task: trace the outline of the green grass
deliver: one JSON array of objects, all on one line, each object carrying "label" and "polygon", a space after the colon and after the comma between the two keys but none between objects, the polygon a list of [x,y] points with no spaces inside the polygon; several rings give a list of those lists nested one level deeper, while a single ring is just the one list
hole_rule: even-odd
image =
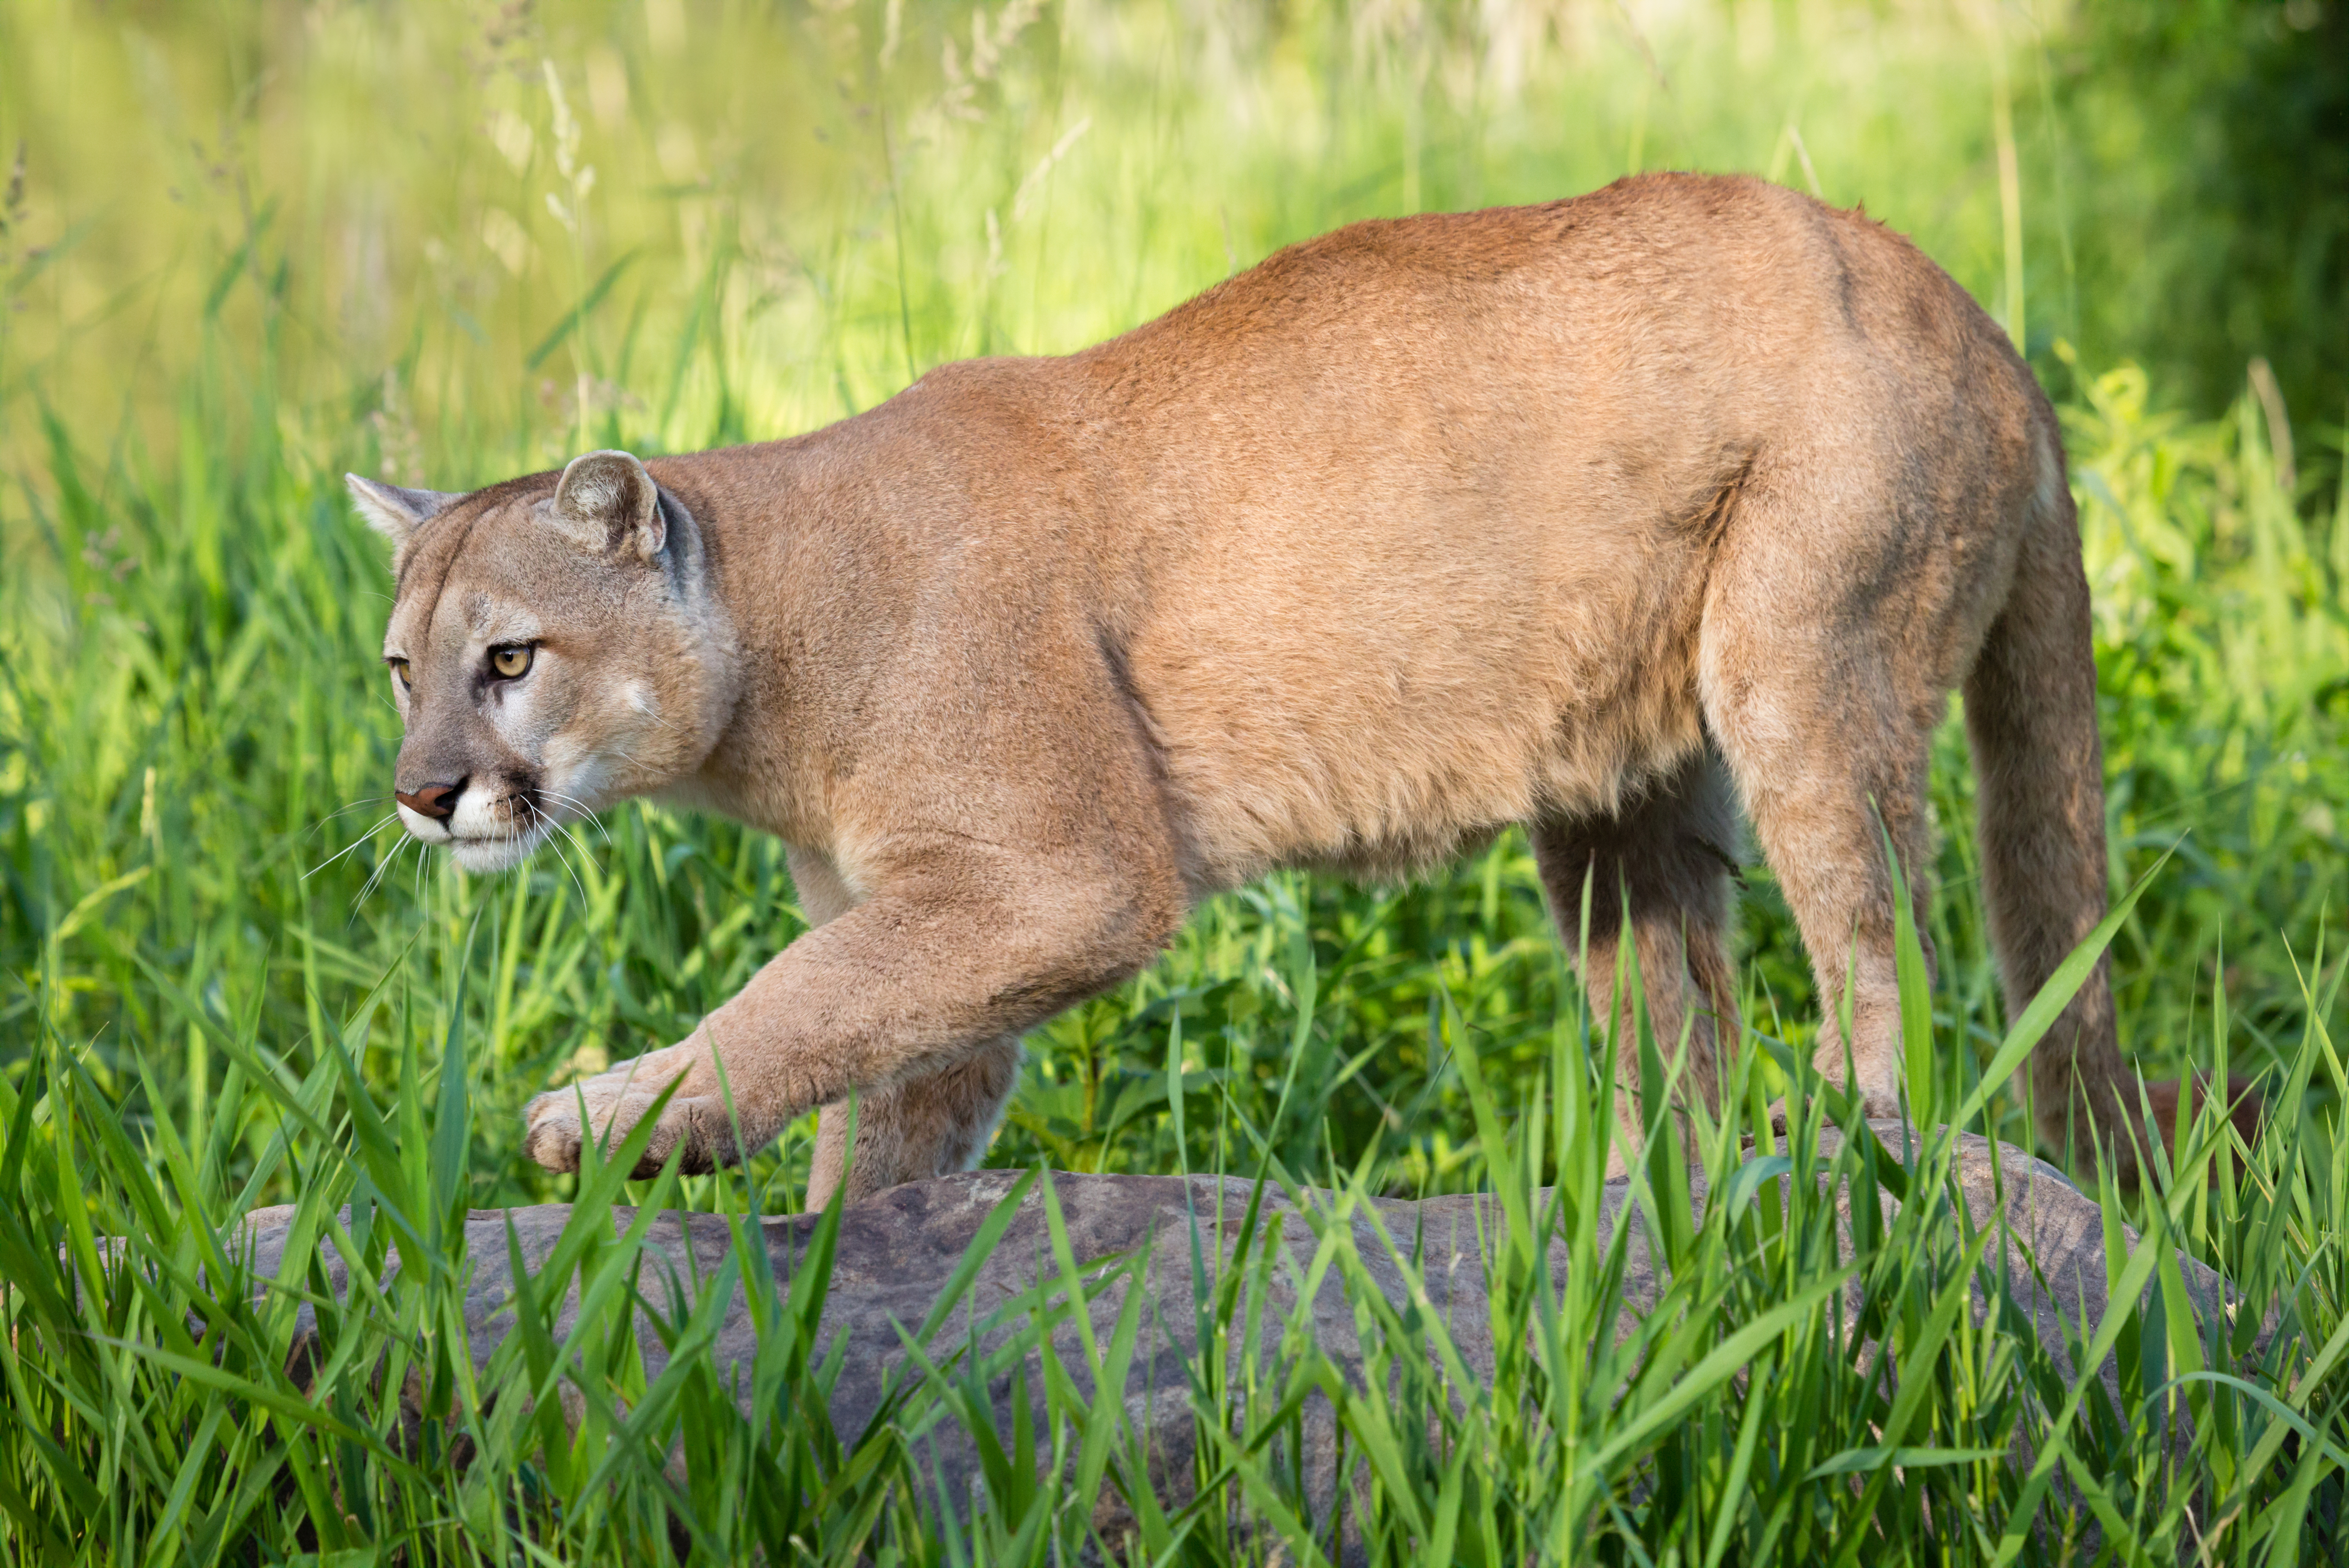
[{"label": "green grass", "polygon": [[[1229,1092],[1213,1095],[1213,1164],[1278,1181],[1312,1233],[1305,1272],[1248,1206],[1229,1266],[1194,1276],[1201,1310],[1187,1396],[1197,1439],[1191,1502],[1155,1507],[1149,1453],[1117,1397],[1141,1321],[1132,1309],[1068,1361],[1049,1333],[1076,1300],[1132,1284],[1132,1263],[1081,1269],[1049,1202],[1057,1264],[1030,1297],[987,1305],[1012,1336],[981,1362],[933,1336],[957,1300],[934,1308],[879,1415],[863,1431],[835,1431],[821,1412],[840,1365],[816,1330],[839,1208],[825,1212],[788,1292],[748,1271],[758,1342],[745,1415],[694,1347],[761,1243],[758,1180],[624,1181],[650,1125],[581,1176],[569,1228],[486,1368],[471,1367],[464,1333],[468,1152],[486,1109],[460,965],[446,997],[410,995],[389,1031],[399,1058],[388,1096],[369,1089],[341,1021],[328,1021],[304,1072],[182,996],[172,1002],[227,1064],[212,1136],[192,1143],[166,1118],[135,1139],[83,1051],[49,1037],[7,1092],[0,1265],[10,1323],[0,1496],[19,1553],[43,1561],[261,1562],[314,1550],[321,1561],[718,1562],[1054,1563],[1100,1544],[1155,1563],[1313,1562],[1348,1538],[1372,1562],[2060,1561],[2093,1543],[2100,1560],[2338,1561],[2349,1454],[2349,1273],[2337,1243],[2349,1205],[2349,1153],[2322,1118],[2286,1110],[2247,1159],[2215,1112],[2187,1131],[2137,1209],[2147,1237],[2121,1246],[2122,1195],[2105,1181],[2111,1308],[2050,1346],[2011,1307],[1974,1321],[1971,1286],[2002,1301],[2004,1231],[1977,1232],[1951,1182],[1951,1131],[1895,1153],[1850,1119],[1832,1151],[1820,1134],[1849,1112],[1797,1067],[1784,1145],[1768,1132],[1762,1047],[1744,1057],[1723,1119],[1684,1149],[1669,1116],[1632,1181],[1661,1289],[1636,1334],[1614,1343],[1628,1227],[1602,1244],[1596,1202],[1612,1127],[1611,1044],[1565,1018],[1526,1101],[1504,1109],[1441,988],[1430,1040],[1453,1047],[1496,1221],[1486,1264],[1497,1365],[1489,1381],[1468,1375],[1439,1315],[1386,1296],[1367,1264],[1413,1258],[1413,1238],[1359,1230],[1380,1161],[1310,1171],[1336,1190],[1314,1199]],[[614,1237],[612,1204],[626,1196],[654,1211],[690,1198],[736,1219],[737,1250],[686,1313],[636,1274],[639,1226]],[[942,1528],[920,1437],[943,1420],[995,1434],[988,1384],[1028,1359],[1047,1418]],[[339,1301],[315,1270],[259,1293],[228,1234],[181,1217],[242,1212],[255,1189],[295,1179],[294,1258],[322,1236],[356,1266]],[[2084,949],[1971,1084],[1956,1053],[1914,1086],[1928,1121],[1974,1122],[2095,958]],[[1345,1520],[1315,1511],[1296,1469],[1305,1400],[1319,1396],[1360,1470]],[[1368,1354],[1356,1384],[1312,1346],[1309,1279],[1325,1270],[1347,1294]],[[2298,1046],[2282,1107],[2349,1083],[2322,1018],[2337,1004],[2338,966]],[[1292,923],[1271,970],[1302,1010],[1273,1020],[1311,1031],[1321,975],[1309,935]],[[2222,1261],[2242,1295],[2235,1315],[2198,1316],[2175,1260],[2179,1246]],[[1275,1351],[1255,1315],[1278,1269],[1300,1300]],[[1092,1537],[1093,1501],[1112,1487],[1138,1521],[1113,1543]],[[1917,984],[1906,1009],[1912,1054],[1932,1048],[1931,997]],[[317,1314],[306,1378],[286,1371],[301,1303]],[[1661,1106],[1666,1052],[1643,1037],[1642,1097]],[[646,1322],[677,1353],[649,1379],[636,1352]],[[1688,1220],[1688,1157],[1725,1199]],[[1170,1030],[1164,1085],[1191,1089],[1179,1036]],[[574,1282],[586,1305],[558,1344],[554,1311]],[[578,1422],[559,1417],[558,1379],[579,1391]],[[494,972],[504,914],[484,910]],[[2112,1355],[2120,1400],[2089,1374]],[[1556,1245],[1570,1259],[1562,1285],[1542,1263]],[[238,1130],[264,1142],[246,1171]]]},{"label": "green grass", "polygon": [[[1492,1386],[1435,1395],[1440,1328],[1366,1295],[1342,1224],[1326,1244],[1388,1358],[1340,1410],[1350,1452],[1380,1456],[1364,1515],[1381,1560],[1566,1553],[1616,1562],[1888,1561],[2060,1560],[2064,1520],[2094,1504],[2110,1560],[2339,1561],[2344,1502],[2342,964],[2327,916],[2349,882],[2349,509],[2333,436],[2250,391],[2215,419],[2176,414],[2110,343],[2085,364],[2069,180],[2097,132],[2032,85],[2064,46],[2004,15],[2002,54],[1966,12],[1577,12],[1549,36],[1517,10],[1074,8],[1033,21],[907,5],[887,64],[888,7],[797,15],[634,3],[523,19],[420,8],[117,17],[0,1],[0,142],[31,149],[0,246],[0,1537],[22,1561],[262,1562],[380,1545],[380,1560],[1049,1561],[1082,1544],[1092,1497],[1007,1472],[982,1526],[932,1538],[909,1433],[955,1415],[947,1384],[909,1384],[897,1420],[862,1435],[808,1422],[825,1375],[808,1294],[769,1304],[756,1419],[744,1421],[689,1358],[644,1387],[622,1294],[581,1330],[586,1425],[554,1435],[491,1393],[544,1376],[523,1350],[475,1378],[460,1351],[457,1210],[531,1202],[676,1203],[740,1214],[792,1208],[809,1162],[805,1125],[738,1174],[640,1184],[550,1177],[518,1155],[520,1103],[553,1078],[675,1039],[802,927],[778,845],[726,823],[632,805],[512,880],[470,881],[376,832],[398,734],[375,660],[388,588],[380,543],[347,513],[342,469],[456,489],[611,442],[650,452],[793,431],[868,405],[947,356],[1071,347],[1143,318],[1271,248],[1361,215],[1571,193],[1640,164],[1748,168],[1854,201],[1910,232],[2022,335],[2064,410],[2095,592],[2116,890],[2152,874],[2112,947],[2126,1046],[2150,1078],[2219,1058],[2269,1075],[2278,1116],[2247,1172],[2213,1189],[2199,1164],[2113,1208],[2235,1278],[2247,1305],[2221,1336],[2116,1292],[2123,1409],[2092,1388],[2050,1441],[2072,1390],[2029,1340],[1936,1317],[1968,1244],[1929,1156],[1901,1172],[1862,1144],[1834,1156],[1836,1179],[1914,1197],[1839,1260],[1813,1193],[1666,1229],[1672,1291],[1647,1339],[1613,1352],[1607,1260],[1586,1254],[1555,1299],[1507,1253],[1495,1295],[1512,1351]],[[1090,1171],[1234,1170],[1359,1195],[1493,1190],[1523,1224],[1585,1236],[1603,1118],[1586,1020],[1517,836],[1438,879],[1394,891],[1284,874],[1207,905],[1151,974],[1043,1029],[991,1164]],[[1982,934],[1963,741],[1952,725],[1935,759],[1938,1105],[1978,1099],[1974,1128],[2025,1141],[2020,1104],[1990,1068],[2007,1033]],[[1153,1558],[1305,1562],[1274,1417],[1311,1358],[1229,1388],[1211,1346],[1195,1400],[1212,1501],[1144,1542]],[[300,1200],[312,1234],[357,1202],[362,1311],[324,1311],[317,1387],[285,1383],[286,1305],[251,1306],[214,1237],[253,1204]],[[1742,903],[1754,1095],[1775,1094],[1816,1030],[1812,981],[1768,873],[1753,869]],[[1137,1470],[1112,1410],[1047,1377],[1055,1442],[1121,1489]],[[2019,1430],[2063,1467],[2054,1493],[1996,1461],[1890,1465],[1889,1449],[2001,1449]],[[388,1394],[409,1370],[466,1448],[399,1445]],[[1887,1345],[1915,1394],[1901,1434],[1850,1335]],[[2173,1397],[2198,1417],[2193,1448],[2165,1455],[2143,1417]],[[1748,1160],[1731,1124],[1698,1140],[1717,1181]],[[661,1472],[678,1430],[709,1445],[681,1492]],[[1847,1269],[1865,1305],[1840,1329],[1816,1295]],[[2004,64],[2017,183],[2002,189],[1996,59]],[[574,1264],[616,1290],[631,1254],[605,1243]],[[98,1236],[132,1236],[130,1269],[97,1268]],[[389,1238],[409,1265],[371,1299]]]}]

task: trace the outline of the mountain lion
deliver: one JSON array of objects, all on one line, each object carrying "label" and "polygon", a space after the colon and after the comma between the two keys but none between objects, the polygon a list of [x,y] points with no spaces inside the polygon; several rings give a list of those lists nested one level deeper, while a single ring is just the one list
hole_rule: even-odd
[{"label": "mountain lion", "polygon": [[[1980,780],[1982,875],[2007,996],[2019,1008],[2106,910],[2106,857],[2088,596],[2055,418],[2001,329],[1937,266],[1881,224],[1752,179],[1651,175],[1548,205],[1363,222],[1281,252],[1156,320],[1081,354],[945,365],[873,410],[794,439],[647,461],[613,450],[461,496],[349,481],[361,509],[396,544],[397,593],[384,647],[406,728],[396,783],[407,829],[476,871],[515,865],[562,820],[636,795],[721,812],[780,836],[811,929],[679,1043],[533,1101],[526,1148],[550,1168],[575,1169],[583,1138],[624,1133],[680,1077],[639,1171],[679,1150],[689,1171],[736,1160],[822,1106],[811,1204],[973,1164],[1014,1087],[1021,1031],[1149,966],[1197,900],[1283,865],[1401,879],[1522,822],[1560,921],[1574,925],[1590,881],[1588,990],[1609,1017],[1626,913],[1657,1037],[1692,1040],[1695,1094],[1740,1037],[1724,934],[1741,806],[1801,928],[1832,1021],[1850,975],[1851,1082],[1874,1115],[1897,1111],[1899,1071],[1889,838],[1923,903],[1929,739],[1960,686]],[[2101,964],[2031,1065],[2042,1133],[2136,1123]],[[1847,1050],[1829,1022],[1817,1061],[1840,1081]]]}]

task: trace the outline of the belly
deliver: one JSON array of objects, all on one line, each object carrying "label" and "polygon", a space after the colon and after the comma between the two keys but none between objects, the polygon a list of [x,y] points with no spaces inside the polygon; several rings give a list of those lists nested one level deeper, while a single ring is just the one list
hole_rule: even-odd
[{"label": "belly", "polygon": [[1329,866],[1371,881],[1409,877],[1512,821],[1604,811],[1702,743],[1693,676],[1704,552],[1647,521],[1614,525],[1562,512],[1529,517],[1481,509],[1467,518],[1438,506],[1414,519],[1328,511],[1289,525],[1237,529],[1163,576],[1151,598],[1164,608],[1132,640],[1127,655],[1185,833],[1207,880],[1229,886],[1280,863]]}]

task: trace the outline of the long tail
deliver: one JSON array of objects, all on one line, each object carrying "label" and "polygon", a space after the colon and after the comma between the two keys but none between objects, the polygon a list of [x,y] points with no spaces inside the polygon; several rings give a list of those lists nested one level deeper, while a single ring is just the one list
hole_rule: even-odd
[{"label": "long tail", "polygon": [[[1990,927],[2010,1012],[2019,1012],[2107,912],[2106,832],[2089,597],[2075,511],[2051,413],[2042,404],[2034,427],[2041,468],[2010,593],[1964,686],[1966,717],[1978,779],[1979,828]],[[2175,1124],[2178,1084],[2150,1086],[2155,1128],[2146,1128],[2137,1088],[2118,1051],[2108,959],[2105,958],[2034,1051],[2030,1068],[2036,1127],[2044,1141],[2074,1160],[2101,1141],[2129,1175],[2148,1132],[2165,1139]],[[2228,1097],[2247,1136],[2256,1124],[2257,1102],[2247,1081],[2237,1079]]]}]

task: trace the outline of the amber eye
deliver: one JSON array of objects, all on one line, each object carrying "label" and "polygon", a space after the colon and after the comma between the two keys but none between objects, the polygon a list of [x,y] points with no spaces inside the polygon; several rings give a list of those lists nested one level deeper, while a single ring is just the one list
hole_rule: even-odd
[{"label": "amber eye", "polygon": [[393,657],[386,661],[403,688],[409,687],[409,661],[403,658]]},{"label": "amber eye", "polygon": [[517,678],[527,673],[533,663],[533,645],[510,645],[491,649],[489,657],[492,669],[496,676],[502,679]]}]

